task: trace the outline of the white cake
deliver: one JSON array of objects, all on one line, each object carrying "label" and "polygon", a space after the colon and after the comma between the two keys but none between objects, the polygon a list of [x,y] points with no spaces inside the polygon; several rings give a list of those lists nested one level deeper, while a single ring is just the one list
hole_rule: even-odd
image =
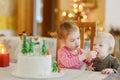
[{"label": "white cake", "polygon": [[22,42],[20,50],[20,54],[18,54],[17,63],[16,69],[14,73],[12,74],[20,77],[27,77],[32,78],[39,77],[39,78],[48,76],[51,77],[57,76],[60,74],[57,72],[60,72],[59,68],[57,66],[56,62],[52,63],[52,57],[49,51],[46,46],[46,40],[41,41],[41,42],[37,40],[38,41],[34,40],[33,41],[34,37],[30,37],[28,41],[26,35],[27,34],[24,34],[22,40],[21,40]]},{"label": "white cake", "polygon": [[34,76],[39,75],[37,76],[42,75],[50,75],[52,71],[52,65],[51,67],[52,63],[51,59],[52,61],[51,55],[41,56],[36,56],[24,55],[20,55],[19,54],[18,59],[16,70],[16,73],[19,75],[30,76]]}]

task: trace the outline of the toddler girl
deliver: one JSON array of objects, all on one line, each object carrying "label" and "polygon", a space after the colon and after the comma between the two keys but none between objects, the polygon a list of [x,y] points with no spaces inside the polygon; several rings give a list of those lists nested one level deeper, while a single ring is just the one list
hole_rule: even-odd
[{"label": "toddler girl", "polygon": [[80,48],[80,34],[78,26],[71,22],[65,22],[59,26],[57,32],[58,36],[58,40],[59,39],[63,42],[61,43],[65,45],[59,49],[58,52],[58,66],[62,68],[75,69],[81,69],[81,68],[83,64],[83,62],[86,62],[89,66],[90,62],[90,59],[86,58],[87,57],[91,58],[91,54],[89,53],[86,54],[84,50]]}]

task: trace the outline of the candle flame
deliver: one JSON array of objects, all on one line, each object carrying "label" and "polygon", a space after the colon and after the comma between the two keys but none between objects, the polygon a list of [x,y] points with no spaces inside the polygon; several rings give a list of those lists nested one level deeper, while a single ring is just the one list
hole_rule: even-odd
[{"label": "candle flame", "polygon": [[5,51],[5,46],[2,44],[0,44],[0,51],[3,55]]},{"label": "candle flame", "polygon": [[1,53],[4,54],[5,50],[6,49],[2,48]]}]

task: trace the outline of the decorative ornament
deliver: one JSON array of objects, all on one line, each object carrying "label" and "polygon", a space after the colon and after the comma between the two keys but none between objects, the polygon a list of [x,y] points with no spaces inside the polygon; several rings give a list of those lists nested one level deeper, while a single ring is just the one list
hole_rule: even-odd
[{"label": "decorative ornament", "polygon": [[33,53],[33,44],[32,37],[30,37],[29,47],[28,51],[29,53]]},{"label": "decorative ornament", "polygon": [[52,72],[58,72],[57,62],[55,60],[52,65],[53,69],[52,68]]},{"label": "decorative ornament", "polygon": [[26,38],[27,36],[25,32],[23,35],[23,41],[22,48],[22,52],[23,54],[27,54],[28,53],[27,44],[27,39]]},{"label": "decorative ornament", "polygon": [[42,55],[46,55],[47,50],[46,49],[46,42],[47,41],[43,40],[42,50],[41,54],[42,52]]}]

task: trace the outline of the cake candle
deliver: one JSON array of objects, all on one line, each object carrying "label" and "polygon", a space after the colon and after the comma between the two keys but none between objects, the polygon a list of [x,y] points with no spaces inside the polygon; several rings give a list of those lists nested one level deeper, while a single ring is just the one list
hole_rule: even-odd
[{"label": "cake candle", "polygon": [[4,47],[1,43],[0,46],[0,67],[5,67],[9,66],[9,53],[7,51],[6,53]]}]

